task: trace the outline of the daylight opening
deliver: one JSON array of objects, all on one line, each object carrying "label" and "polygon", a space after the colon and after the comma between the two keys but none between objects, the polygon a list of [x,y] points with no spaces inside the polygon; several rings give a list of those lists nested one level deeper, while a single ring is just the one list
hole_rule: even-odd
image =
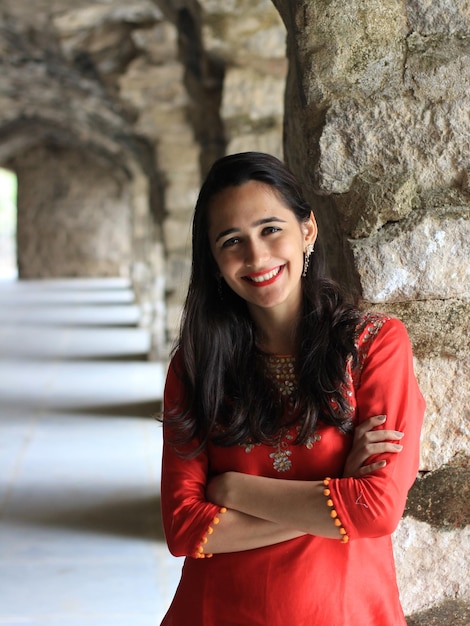
[{"label": "daylight opening", "polygon": [[17,265],[16,234],[17,222],[17,177],[12,171],[0,168],[0,279],[9,278],[16,278],[18,274]]}]

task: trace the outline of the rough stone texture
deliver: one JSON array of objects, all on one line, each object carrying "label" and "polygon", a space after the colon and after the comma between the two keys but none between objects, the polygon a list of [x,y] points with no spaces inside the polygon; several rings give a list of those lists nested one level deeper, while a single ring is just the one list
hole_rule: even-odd
[{"label": "rough stone texture", "polygon": [[[442,604],[442,607],[436,609],[435,617],[447,615],[452,602],[456,597],[470,598],[470,553],[468,549],[470,538],[470,531],[468,524],[470,513],[470,484],[469,480],[470,460],[466,454],[457,454],[449,464],[418,478],[410,492],[404,518],[394,536],[394,547],[400,591],[406,613],[414,613],[433,604]],[[467,613],[458,604],[453,607],[462,610],[453,617],[462,620]],[[442,624],[447,623],[466,624],[464,621],[448,622],[443,620]],[[420,621],[416,623],[428,623]]]},{"label": "rough stone texture", "polygon": [[[13,164],[18,176],[18,230],[19,272],[22,277],[99,276],[121,276],[126,274],[131,258],[131,233],[127,181],[122,175],[120,180],[104,164],[76,151],[54,150],[42,148],[33,149],[19,157]],[[81,176],[74,175],[78,170]]]},{"label": "rough stone texture", "polygon": [[441,530],[451,530],[455,528],[463,528],[470,516],[470,458],[463,454],[452,459],[452,463],[441,467],[437,470],[426,474],[415,482],[408,499],[405,515],[409,515],[418,520],[426,522]]},{"label": "rough stone texture", "polygon": [[450,600],[470,598],[470,573],[468,547],[470,543],[470,530],[468,526],[462,529],[447,531],[436,530],[426,523],[418,521],[410,517],[404,517],[393,537],[394,550],[401,600],[406,615],[411,615],[415,613]]},{"label": "rough stone texture", "polygon": [[[470,596],[468,549],[462,562],[463,547],[469,545],[469,507],[458,503],[440,520],[446,481],[456,469],[439,474],[441,466],[455,462],[456,453],[468,453],[470,438],[470,350],[468,324],[470,309],[470,198],[469,187],[470,155],[469,80],[470,5],[467,0],[408,0],[334,1],[273,0],[284,20],[288,33],[289,69],[286,88],[285,151],[287,161],[303,181],[318,218],[320,232],[330,256],[332,273],[350,290],[359,290],[364,307],[398,315],[408,326],[416,357],[414,366],[428,405],[422,439],[421,470],[434,472],[425,481],[431,503],[424,508],[418,486],[409,499],[418,498],[426,522],[405,517],[394,538],[403,604],[411,623],[468,624],[468,606],[462,601]],[[459,530],[438,530],[439,524],[458,520]],[[411,614],[432,607],[433,611],[415,616]]]},{"label": "rough stone texture", "polygon": [[379,311],[393,315],[402,320],[407,327],[413,346],[414,354],[418,360],[437,357],[445,357],[463,360],[470,354],[470,334],[468,330],[468,322],[470,318],[470,299],[449,299],[444,300],[410,301],[405,302],[383,303],[372,306],[368,303],[364,304],[369,309]]},{"label": "rough stone texture", "polygon": [[426,300],[470,297],[470,207],[442,207],[431,212],[415,211],[405,219],[382,228],[380,232],[366,238],[350,241],[356,265],[361,280],[363,300],[373,303],[415,300]]},{"label": "rough stone texture", "polygon": [[449,600],[441,605],[418,613],[412,616],[408,617],[407,622],[408,626],[468,626],[470,623],[470,603],[466,602]]},{"label": "rough stone texture", "polygon": [[460,359],[445,356],[419,360],[415,368],[422,392],[426,399],[427,405],[426,414],[422,434],[421,457],[421,469],[428,471],[437,469],[441,464],[449,462],[457,452],[468,452],[470,437],[470,390],[468,384],[470,373],[470,358]]},{"label": "rough stone texture", "polygon": [[418,478],[410,492],[404,517],[393,538],[399,586],[405,612],[411,614],[433,605],[439,605],[432,612],[414,616],[409,623],[428,624],[424,616],[453,616],[457,621],[444,621],[439,623],[467,624],[463,620],[467,615],[468,605],[451,602],[457,597],[468,598],[470,593],[470,554],[468,550],[470,535],[468,520],[470,515],[469,480],[470,461],[468,455],[455,455],[449,464]]},{"label": "rough stone texture", "polygon": [[421,203],[418,193],[418,185],[412,176],[399,178],[393,177],[389,179],[382,177],[375,179],[364,179],[358,176],[354,180],[349,191],[336,197],[336,203],[344,231],[349,234],[352,239],[367,237],[378,232],[380,228],[389,222],[396,222],[406,217],[413,210],[420,207]]},{"label": "rough stone texture", "polygon": [[390,99],[386,97],[377,102],[355,98],[341,98],[334,102],[328,110],[325,126],[319,144],[321,155],[316,168],[316,182],[320,191],[330,193],[343,193],[349,190],[355,177],[364,171],[374,176],[400,176],[413,174],[418,184],[425,189],[458,186],[469,163],[470,143],[470,121],[468,117],[470,98],[462,97],[453,101],[429,100],[430,94],[413,94]]}]

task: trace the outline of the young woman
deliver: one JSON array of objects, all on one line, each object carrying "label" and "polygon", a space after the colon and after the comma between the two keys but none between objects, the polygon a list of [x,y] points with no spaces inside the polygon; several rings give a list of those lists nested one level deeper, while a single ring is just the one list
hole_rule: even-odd
[{"label": "young woman", "polygon": [[176,556],[186,557],[178,590],[162,625],[172,626],[406,626],[399,600],[390,538],[403,512],[408,491],[416,477],[424,402],[415,380],[409,339],[402,322],[381,314],[364,314],[345,302],[336,286],[324,278],[324,266],[315,219],[290,171],[278,160],[262,153],[244,153],[225,157],[214,164],[201,189],[194,214],[192,273],[177,347],[168,371],[164,401],[164,447],[162,473],[162,513],[169,550]]}]

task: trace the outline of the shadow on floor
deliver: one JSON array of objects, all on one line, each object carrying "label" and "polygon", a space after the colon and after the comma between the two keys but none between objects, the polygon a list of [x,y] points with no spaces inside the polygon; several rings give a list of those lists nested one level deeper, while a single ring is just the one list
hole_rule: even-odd
[{"label": "shadow on floor", "polygon": [[103,417],[114,418],[124,417],[129,418],[147,418],[156,419],[161,415],[162,409],[162,401],[154,400],[156,401],[149,401],[103,405],[76,407],[55,407],[50,411],[66,416],[67,414],[74,415],[94,415]]},{"label": "shadow on floor", "polygon": [[[15,525],[28,525],[38,527],[58,528],[75,532],[109,535],[153,541],[164,541],[164,535],[160,510],[160,498],[156,496],[130,497],[124,499],[121,495],[113,502],[108,495],[107,502],[99,503],[80,503],[73,507],[64,508],[59,502],[51,503],[48,511],[32,509],[13,512],[8,515],[6,521]],[[71,500],[69,495],[66,500]]]}]

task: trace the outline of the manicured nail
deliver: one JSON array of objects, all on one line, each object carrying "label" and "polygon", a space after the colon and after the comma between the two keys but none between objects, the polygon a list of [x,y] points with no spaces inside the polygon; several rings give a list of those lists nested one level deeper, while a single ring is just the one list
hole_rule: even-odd
[{"label": "manicured nail", "polygon": [[401,451],[403,448],[403,446],[399,444],[393,444],[395,449],[398,451]]},{"label": "manicured nail", "polygon": [[395,436],[399,438],[402,438],[404,435],[404,433],[399,431],[393,431],[395,432]]},{"label": "manicured nail", "polygon": [[385,415],[381,415],[376,417],[378,418],[377,419],[382,422],[386,420],[386,416]]}]

